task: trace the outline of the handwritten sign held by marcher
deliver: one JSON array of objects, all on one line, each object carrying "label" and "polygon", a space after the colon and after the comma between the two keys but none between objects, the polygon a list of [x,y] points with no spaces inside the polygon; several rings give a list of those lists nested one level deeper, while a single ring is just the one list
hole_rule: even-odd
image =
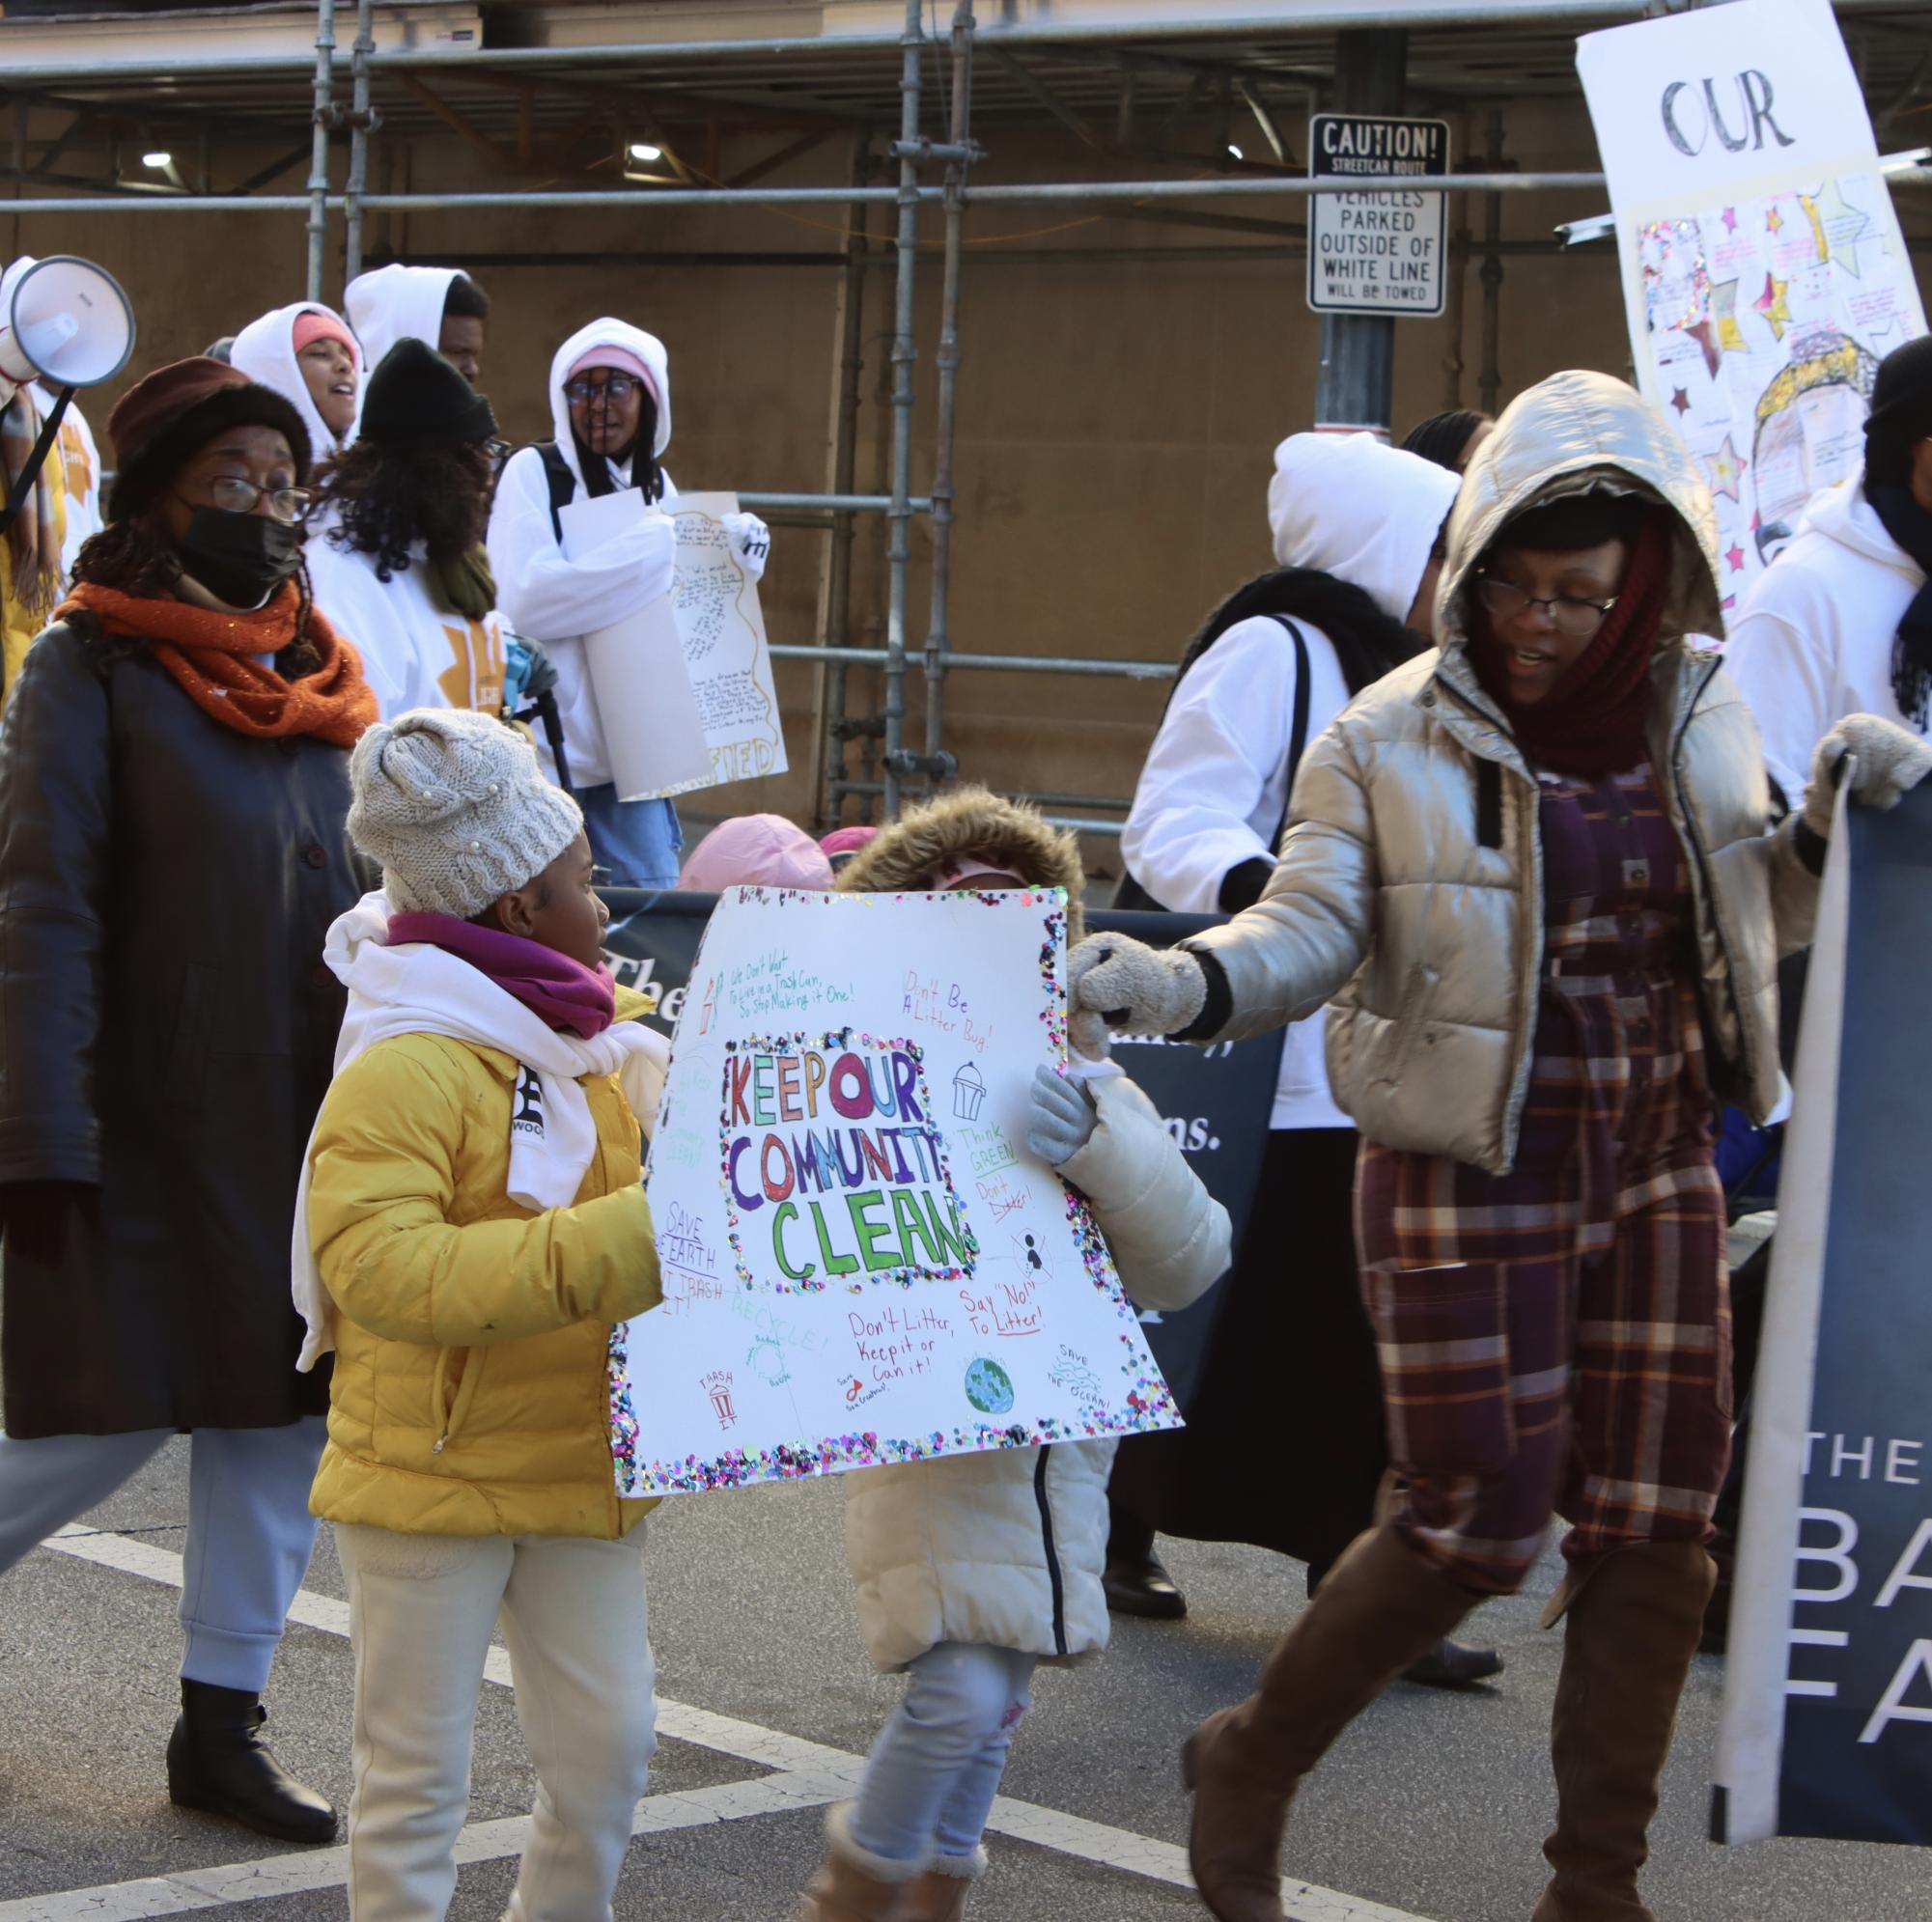
[{"label": "handwritten sign held by marcher", "polygon": [[1134,1433],[1178,1425],[1177,1411],[1084,1203],[1025,1147],[1035,1066],[1065,1064],[1065,898],[1057,889],[882,897],[741,888],[724,896],[706,932],[680,1014],[648,1178],[665,1301],[613,1337],[611,1421],[622,1494],[694,1492],[949,1454]]}]

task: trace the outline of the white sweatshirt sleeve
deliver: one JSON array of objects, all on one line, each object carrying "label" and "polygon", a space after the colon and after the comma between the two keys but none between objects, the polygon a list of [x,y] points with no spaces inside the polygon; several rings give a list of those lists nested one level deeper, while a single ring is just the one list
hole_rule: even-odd
[{"label": "white sweatshirt sleeve", "polygon": [[577,561],[565,558],[552,525],[547,479],[541,455],[528,447],[513,457],[501,475],[490,523],[488,546],[497,590],[498,609],[513,631],[539,643],[584,635],[621,620],[669,591],[674,576],[676,535],[669,517],[654,513]]},{"label": "white sweatshirt sleeve", "polygon": [[[1806,605],[1815,597],[1767,594],[1756,595],[1731,626],[1724,653],[1726,666],[1742,689],[1761,734],[1767,767],[1793,810],[1801,806],[1813,754],[1819,740],[1847,710],[1836,692],[1840,678],[1832,644],[1836,627],[1827,610]],[[1794,577],[1788,587],[1809,587],[1809,581]],[[1775,582],[1776,569],[1764,577],[1767,589]]]},{"label": "white sweatshirt sleeve", "polygon": [[1223,877],[1248,860],[1276,858],[1255,818],[1279,819],[1286,800],[1285,771],[1298,672],[1294,649],[1276,621],[1263,616],[1231,627],[1189,670],[1176,690],[1142,770],[1123,835],[1123,855],[1131,873],[1164,907],[1177,912],[1218,912]]}]

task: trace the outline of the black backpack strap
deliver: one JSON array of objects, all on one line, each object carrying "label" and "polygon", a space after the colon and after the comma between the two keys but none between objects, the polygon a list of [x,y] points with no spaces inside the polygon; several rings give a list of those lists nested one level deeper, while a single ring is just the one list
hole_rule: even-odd
[{"label": "black backpack strap", "polygon": [[1295,648],[1297,678],[1290,744],[1286,761],[1286,785],[1282,816],[1271,846],[1271,854],[1278,859],[1280,842],[1286,828],[1295,777],[1307,743],[1311,700],[1309,653],[1303,635],[1293,619],[1285,615],[1277,614],[1270,616],[1288,632]]},{"label": "black backpack strap", "polygon": [[575,498],[576,480],[555,440],[533,443],[543,462],[548,487],[550,514],[556,540],[562,544],[561,508]]}]

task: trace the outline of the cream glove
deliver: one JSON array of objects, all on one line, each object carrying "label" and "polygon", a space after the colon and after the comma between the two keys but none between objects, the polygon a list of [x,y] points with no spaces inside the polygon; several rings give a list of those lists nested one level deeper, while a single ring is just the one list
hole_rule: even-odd
[{"label": "cream glove", "polygon": [[[1087,937],[1074,951],[1070,959],[1071,1038],[1082,1052],[1105,1054],[1106,1029],[1138,1035],[1169,1035],[1186,1029],[1201,1014],[1208,987],[1199,960],[1185,950],[1153,948],[1124,935],[1106,934]],[[1097,1033],[1102,1045],[1098,1051],[1086,1044]]]},{"label": "cream glove", "polygon": [[1932,748],[1918,735],[1884,717],[1862,712],[1842,718],[1825,735],[1815,751],[1802,815],[1806,825],[1821,837],[1829,837],[1835,792],[1846,757],[1853,761],[1851,797],[1855,803],[1882,810],[1890,808],[1932,770]]},{"label": "cream glove", "polygon": [[755,582],[762,579],[770,553],[770,538],[769,526],[756,515],[745,511],[724,515],[721,519],[733,556],[749,579]]},{"label": "cream glove", "polygon": [[1098,1120],[1096,1105],[1085,1085],[1042,1065],[1035,1070],[1027,1141],[1030,1151],[1056,1169],[1072,1158],[1090,1140]]}]

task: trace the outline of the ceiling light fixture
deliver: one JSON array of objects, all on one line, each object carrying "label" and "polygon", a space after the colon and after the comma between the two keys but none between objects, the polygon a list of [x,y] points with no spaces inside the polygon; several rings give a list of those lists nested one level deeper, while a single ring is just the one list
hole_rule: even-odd
[{"label": "ceiling light fixture", "polygon": [[636,142],[630,145],[628,151],[630,159],[646,163],[656,162],[663,157],[663,150],[658,145],[647,142]]},{"label": "ceiling light fixture", "polygon": [[143,165],[150,169],[159,171],[168,169],[174,163],[171,152],[163,150],[154,150],[144,153],[142,157]]}]

